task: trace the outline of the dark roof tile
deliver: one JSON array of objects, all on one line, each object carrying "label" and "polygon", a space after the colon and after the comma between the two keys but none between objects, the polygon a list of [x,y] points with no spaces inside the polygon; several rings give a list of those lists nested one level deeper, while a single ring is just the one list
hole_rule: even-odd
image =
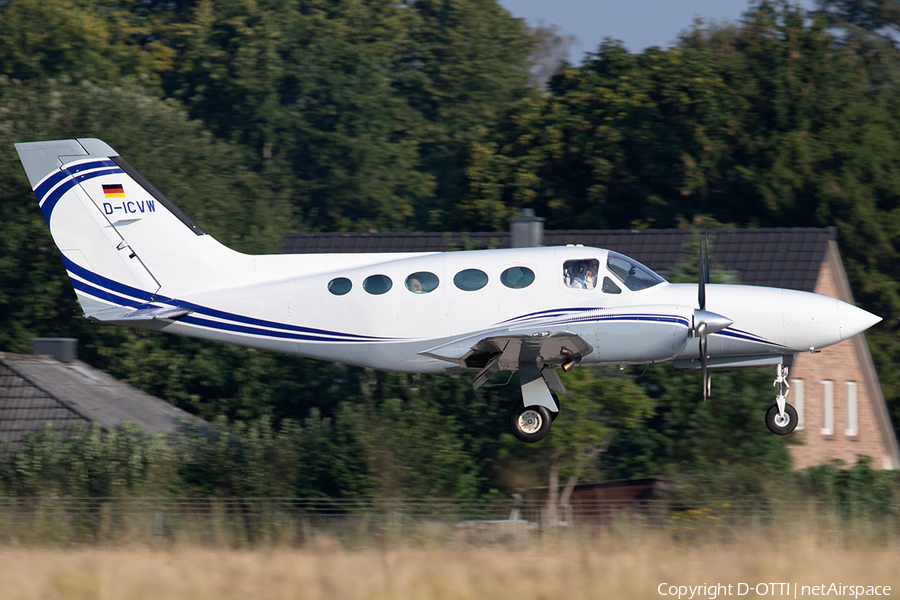
[{"label": "dark roof tile", "polygon": [[23,439],[24,432],[39,430],[49,421],[57,432],[70,430],[78,422],[97,423],[106,429],[116,426],[127,420],[135,421],[151,433],[175,431],[179,421],[197,421],[196,417],[161,400],[124,383],[82,362],[62,363],[48,357],[0,353],[0,438],[15,446]]}]

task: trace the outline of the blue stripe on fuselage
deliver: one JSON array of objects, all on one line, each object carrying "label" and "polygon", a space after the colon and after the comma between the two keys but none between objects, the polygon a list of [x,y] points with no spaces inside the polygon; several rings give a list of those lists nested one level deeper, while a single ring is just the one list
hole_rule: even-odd
[{"label": "blue stripe on fuselage", "polygon": [[715,333],[712,335],[720,335],[724,337],[728,337],[745,341],[749,341],[774,346],[780,348],[787,348],[787,346],[770,341],[750,333],[730,328],[725,329]]},{"label": "blue stripe on fuselage", "polygon": [[[145,302],[156,302],[177,307],[193,309],[196,313],[210,317],[242,323],[251,326],[281,329],[307,335],[318,335],[332,337],[336,341],[391,341],[396,339],[351,334],[284,324],[226,312],[184,301],[150,293],[112,280],[92,272],[78,265],[64,256],[61,256],[67,270],[81,278],[95,283],[98,287],[92,295],[99,293],[109,294],[110,290],[119,294],[131,296]],[[123,306],[137,308],[140,302],[116,296],[117,300],[109,300]],[[208,323],[218,323],[213,320]]]}]

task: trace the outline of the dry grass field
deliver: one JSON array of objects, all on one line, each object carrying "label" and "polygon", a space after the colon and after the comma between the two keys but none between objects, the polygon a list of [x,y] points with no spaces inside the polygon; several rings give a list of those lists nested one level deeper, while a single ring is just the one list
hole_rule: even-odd
[{"label": "dry grass field", "polygon": [[[332,538],[322,538],[299,549],[283,548],[248,550],[220,549],[179,544],[155,548],[150,546],[47,548],[0,546],[0,600],[115,600],[138,599],[169,600],[292,599],[316,600],[533,599],[552,600],[663,598],[658,591],[659,584],[693,586],[719,583],[733,586],[731,596],[738,597],[737,583],[790,583],[790,589],[770,587],[768,597],[794,597],[793,585],[892,586],[891,596],[900,593],[900,540],[863,538],[823,534],[776,531],[730,535],[728,541],[711,541],[703,536],[684,542],[656,530],[634,535],[567,536],[550,539],[532,539],[524,546],[425,542],[423,540],[347,548]],[[744,598],[758,598],[752,589]],[[693,597],[711,598],[708,592]]]}]

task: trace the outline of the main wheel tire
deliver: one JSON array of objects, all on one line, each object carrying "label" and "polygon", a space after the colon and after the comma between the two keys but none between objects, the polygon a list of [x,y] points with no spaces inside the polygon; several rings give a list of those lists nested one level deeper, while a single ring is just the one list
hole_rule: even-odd
[{"label": "main wheel tire", "polygon": [[524,442],[531,443],[537,442],[543,439],[550,431],[552,418],[549,410],[542,406],[517,406],[510,414],[509,424],[512,432],[515,437]]},{"label": "main wheel tire", "polygon": [[794,431],[798,423],[798,413],[792,405],[786,403],[783,417],[780,416],[777,404],[773,404],[768,410],[766,414],[766,424],[769,430],[774,433],[780,435],[787,435]]}]

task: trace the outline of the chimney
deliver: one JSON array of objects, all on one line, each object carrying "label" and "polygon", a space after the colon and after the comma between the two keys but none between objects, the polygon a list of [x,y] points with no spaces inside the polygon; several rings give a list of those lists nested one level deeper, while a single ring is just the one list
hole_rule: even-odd
[{"label": "chimney", "polygon": [[33,338],[33,353],[36,355],[48,355],[60,362],[72,362],[77,359],[77,339],[73,338]]},{"label": "chimney", "polygon": [[538,247],[543,245],[543,233],[545,218],[535,216],[534,209],[528,208],[522,208],[519,217],[513,217],[509,219],[511,236],[510,243],[510,248]]}]

